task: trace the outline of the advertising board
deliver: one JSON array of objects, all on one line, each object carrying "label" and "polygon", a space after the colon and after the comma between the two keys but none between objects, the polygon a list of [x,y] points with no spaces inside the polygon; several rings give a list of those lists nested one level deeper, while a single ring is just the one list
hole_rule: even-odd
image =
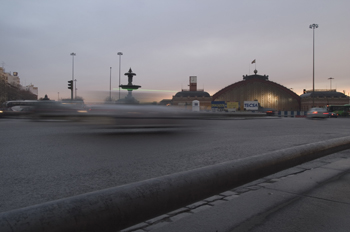
[{"label": "advertising board", "polygon": [[250,111],[258,110],[258,101],[244,101],[244,109],[247,110],[252,110]]},{"label": "advertising board", "polygon": [[226,107],[228,108],[226,108],[228,112],[233,112],[239,109],[239,102],[226,102]]},{"label": "advertising board", "polygon": [[225,101],[212,101],[211,103],[211,107],[213,111],[224,111],[225,107],[226,106]]}]

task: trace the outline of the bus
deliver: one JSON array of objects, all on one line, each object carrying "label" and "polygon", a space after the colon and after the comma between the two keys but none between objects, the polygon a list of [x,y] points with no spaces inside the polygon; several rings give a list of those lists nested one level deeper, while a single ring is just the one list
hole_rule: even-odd
[{"label": "bus", "polygon": [[333,112],[340,116],[348,116],[350,111],[350,104],[347,104],[343,105],[330,105],[327,107],[327,111],[329,112]]},{"label": "bus", "polygon": [[36,105],[40,101],[36,100],[15,100],[11,101],[7,101],[3,103],[1,108],[6,111],[16,111],[18,108],[18,111],[20,111],[26,108],[32,107]]}]

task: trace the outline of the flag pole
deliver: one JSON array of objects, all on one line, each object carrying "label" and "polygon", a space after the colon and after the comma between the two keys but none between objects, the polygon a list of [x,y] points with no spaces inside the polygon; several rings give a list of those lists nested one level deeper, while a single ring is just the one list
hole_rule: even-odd
[{"label": "flag pole", "polygon": [[[256,59],[254,59],[251,63],[251,64],[255,63],[255,71],[256,69]],[[249,68],[249,72],[250,74],[250,70]],[[249,67],[250,67],[250,66],[249,65]]]},{"label": "flag pole", "polygon": [[255,71],[256,69],[256,60],[255,62]]}]

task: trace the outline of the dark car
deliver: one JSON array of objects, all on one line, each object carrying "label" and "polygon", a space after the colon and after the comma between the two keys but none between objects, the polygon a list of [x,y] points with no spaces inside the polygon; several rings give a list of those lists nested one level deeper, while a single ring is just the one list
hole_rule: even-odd
[{"label": "dark car", "polygon": [[337,118],[338,116],[338,114],[334,112],[329,112],[328,117],[331,118]]},{"label": "dark car", "polygon": [[273,110],[267,110],[266,113],[267,116],[274,116],[275,115],[275,111]]},{"label": "dark car", "polygon": [[270,108],[265,108],[261,107],[259,110],[259,112],[264,113],[266,113],[267,116],[274,116],[276,111],[274,109]]}]

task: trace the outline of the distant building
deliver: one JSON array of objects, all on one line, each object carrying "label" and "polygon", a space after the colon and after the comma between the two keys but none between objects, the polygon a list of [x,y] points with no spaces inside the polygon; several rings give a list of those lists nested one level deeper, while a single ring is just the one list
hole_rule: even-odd
[{"label": "distant building", "polygon": [[175,94],[172,99],[171,102],[172,105],[179,106],[186,108],[192,108],[192,101],[197,100],[199,101],[201,111],[202,110],[210,110],[211,108],[211,104],[212,98],[209,93],[206,92],[202,89],[197,89],[197,77],[195,76],[190,76],[189,79],[189,89],[182,89],[182,91]]},{"label": "distant building", "polygon": [[0,80],[5,81],[5,82],[14,86],[20,86],[20,79],[17,72],[14,72],[12,76],[11,73],[6,73],[4,69],[5,68],[0,67]]},{"label": "distant building", "polygon": [[38,96],[38,87],[35,87],[35,86],[31,84],[31,85],[26,86],[25,89],[25,90],[29,91],[34,94]]},{"label": "distant building", "polygon": [[344,94],[345,93],[338,92],[334,89],[327,90],[323,89],[315,89],[314,93],[313,94],[313,90],[304,90],[304,94],[301,95],[301,110],[306,111],[313,107],[325,107],[328,105],[342,105],[349,104],[349,97]]},{"label": "distant building", "polygon": [[258,75],[256,69],[253,75],[247,75],[243,76],[243,80],[230,85],[220,90],[212,96],[213,101],[238,102],[240,107],[240,110],[244,110],[244,101],[253,101],[257,100],[261,107],[267,108],[271,108],[280,111],[299,111],[301,106],[301,102],[300,97],[295,93],[289,89],[277,83],[268,80],[268,75]]},{"label": "distant building", "polygon": [[17,72],[13,72],[13,74],[5,72],[4,68],[0,67],[0,103],[3,102],[11,100],[33,100],[37,99],[38,92],[38,88],[31,85],[24,87],[20,85],[20,79]]},{"label": "distant building", "polygon": [[5,81],[6,79],[6,73],[5,73],[3,68],[1,66],[0,69],[0,80],[1,80]]},{"label": "distant building", "polygon": [[7,76],[2,67],[0,67],[0,103],[5,102],[7,99],[7,94],[6,89],[7,91],[6,84],[7,86],[6,76]]},{"label": "distant building", "polygon": [[165,99],[161,100],[158,104],[161,105],[167,105],[167,106],[172,104],[172,99]]},{"label": "distant building", "polygon": [[7,82],[12,85],[16,86],[20,86],[20,79],[17,72],[14,72],[14,75],[9,74],[11,73],[6,73],[7,78]]}]

